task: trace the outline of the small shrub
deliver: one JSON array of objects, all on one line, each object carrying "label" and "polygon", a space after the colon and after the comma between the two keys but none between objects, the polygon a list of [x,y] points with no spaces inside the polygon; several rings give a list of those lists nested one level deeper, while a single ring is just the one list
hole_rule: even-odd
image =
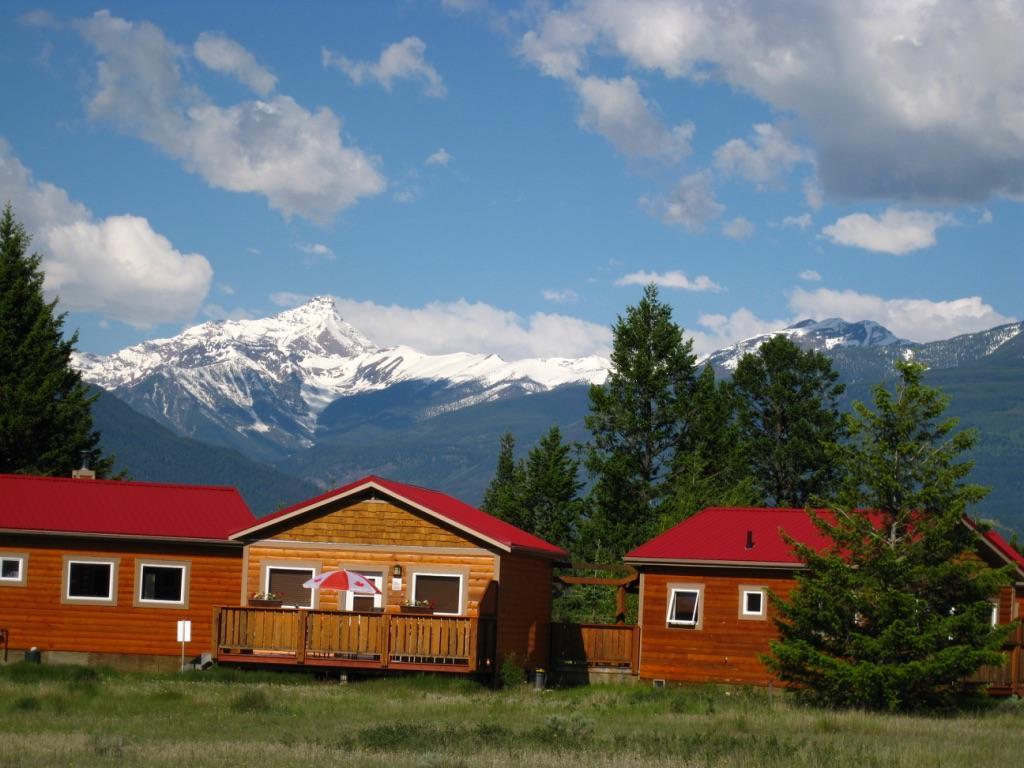
[{"label": "small shrub", "polygon": [[252,713],[269,711],[272,707],[271,702],[266,693],[258,689],[253,689],[244,691],[233,698],[230,703],[230,709],[237,713]]},{"label": "small shrub", "polygon": [[21,696],[14,699],[11,706],[13,710],[26,712],[37,711],[41,709],[42,703],[38,697],[29,695],[30,696]]},{"label": "small shrub", "polygon": [[511,653],[503,659],[499,667],[497,675],[497,682],[500,688],[512,688],[524,685],[526,682],[526,672],[516,653]]}]

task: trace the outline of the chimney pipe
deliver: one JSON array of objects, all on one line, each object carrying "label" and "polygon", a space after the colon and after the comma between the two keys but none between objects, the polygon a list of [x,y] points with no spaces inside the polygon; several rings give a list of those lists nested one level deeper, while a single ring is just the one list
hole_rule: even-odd
[{"label": "chimney pipe", "polygon": [[752,530],[748,530],[746,536],[746,543],[745,547],[748,551],[754,548],[754,539]]}]

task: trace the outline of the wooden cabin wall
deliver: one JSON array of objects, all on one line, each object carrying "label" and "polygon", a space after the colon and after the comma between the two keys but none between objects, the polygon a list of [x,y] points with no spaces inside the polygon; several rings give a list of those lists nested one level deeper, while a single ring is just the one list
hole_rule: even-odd
[{"label": "wooden cabin wall", "polygon": [[[212,606],[237,603],[241,579],[241,546],[208,546],[148,542],[23,536],[6,534],[1,549],[28,555],[25,586],[0,585],[0,626],[9,630],[11,649],[38,648],[43,651],[178,656],[182,646],[176,642],[176,621],[184,619],[192,620],[192,641],[185,646],[187,659],[211,649]],[[118,558],[116,600],[114,605],[73,604],[62,602],[64,555],[79,557]],[[135,606],[137,560],[186,562],[190,565],[187,593],[187,607]]]},{"label": "wooden cabin wall", "polygon": [[[677,681],[767,684],[775,680],[758,657],[769,651],[769,643],[779,635],[771,619],[773,610],[769,603],[765,619],[740,618],[740,585],[765,587],[783,597],[788,595],[795,582],[787,573],[768,569],[761,571],[746,570],[675,568],[668,569],[646,566],[643,570],[641,581],[641,642],[639,676],[644,679],[661,679]],[[668,625],[667,619],[670,584],[695,584],[703,587],[701,624],[698,628]]]},{"label": "wooden cabin wall", "polygon": [[518,554],[503,554],[500,559],[500,587],[498,617],[497,654],[499,662],[513,653],[527,669],[548,668],[549,656],[553,566],[550,560]]}]

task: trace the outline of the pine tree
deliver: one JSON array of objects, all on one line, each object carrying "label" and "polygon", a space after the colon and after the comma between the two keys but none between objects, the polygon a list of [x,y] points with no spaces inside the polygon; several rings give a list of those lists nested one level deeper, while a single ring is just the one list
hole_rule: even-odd
[{"label": "pine tree", "polygon": [[571,445],[563,443],[561,432],[557,426],[553,426],[530,452],[525,465],[525,494],[524,503],[528,520],[526,530],[568,550],[574,549],[581,522],[582,503],[578,495],[582,485],[579,479],[579,461],[572,455],[573,449]]},{"label": "pine tree", "polygon": [[978,439],[973,431],[955,432],[956,419],[942,417],[948,398],[922,383],[923,365],[902,361],[896,365],[900,377],[893,395],[881,385],[874,389],[874,411],[857,402],[849,421],[850,442],[835,451],[843,474],[842,487],[827,512],[815,517],[815,525],[833,542],[823,553],[799,544],[795,547],[806,568],[797,575],[797,587],[787,601],[775,601],[780,638],[766,662],[785,681],[798,684],[813,698],[828,705],[897,710],[942,707],[961,702],[972,693],[961,681],[983,665],[999,663],[1005,629],[990,626],[991,599],[1010,574],[986,567],[976,555],[977,535],[965,522],[965,511],[987,493],[984,488],[964,482],[973,463],[958,460]]},{"label": "pine tree", "polygon": [[672,321],[672,308],[659,300],[656,286],[648,285],[638,306],[627,308],[625,319],[620,316],[614,326],[610,373],[604,385],[593,385],[590,390],[590,413],[585,422],[592,435],[585,465],[595,480],[590,497],[590,519],[586,530],[588,558],[614,560],[651,536],[672,502],[672,470],[675,453],[683,439],[687,403],[695,382],[695,360],[690,339],[684,340],[681,328]]},{"label": "pine tree", "polygon": [[511,432],[506,432],[500,439],[499,452],[495,474],[485,492],[481,507],[486,512],[526,530],[532,521],[528,517],[524,499],[526,482],[525,469],[521,460],[517,462],[514,456],[515,450],[515,438]]},{"label": "pine tree", "polygon": [[774,506],[805,506],[813,495],[825,495],[833,490],[836,470],[828,452],[842,436],[843,421],[836,402],[846,387],[837,383],[838,376],[827,357],[816,351],[804,351],[784,336],[775,336],[760,347],[756,354],[743,355],[732,378],[737,400],[741,437],[749,462],[749,472],[756,480],[762,503]]},{"label": "pine tree", "polygon": [[14,216],[11,206],[7,203],[0,218],[0,472],[67,476],[85,460],[99,476],[108,474],[114,459],[102,457],[98,446],[99,434],[92,429],[91,404],[95,399],[70,363],[70,357],[77,340],[77,332],[65,340],[62,330],[66,314],[56,314],[56,300],[46,303],[43,294],[43,274],[38,253],[29,255],[30,237]]}]

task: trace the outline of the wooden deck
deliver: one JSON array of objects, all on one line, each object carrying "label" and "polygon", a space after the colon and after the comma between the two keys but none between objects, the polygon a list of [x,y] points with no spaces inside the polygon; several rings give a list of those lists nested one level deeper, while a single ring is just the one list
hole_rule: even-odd
[{"label": "wooden deck", "polygon": [[491,671],[493,667],[495,636],[493,618],[282,609],[276,608],[221,607],[214,609],[213,655],[220,663],[255,665],[268,664],[370,670],[438,671],[468,674]]},{"label": "wooden deck", "polygon": [[639,627],[635,625],[617,624],[612,625],[553,623],[551,627],[552,662],[556,669],[572,669],[600,667],[613,668],[635,672],[638,667],[639,641]]},{"label": "wooden deck", "polygon": [[1017,620],[1015,629],[1009,636],[1003,650],[1006,655],[1006,660],[1004,664],[983,667],[974,675],[968,678],[969,682],[987,685],[989,693],[996,695],[1016,695],[1024,698],[1024,620]]}]

